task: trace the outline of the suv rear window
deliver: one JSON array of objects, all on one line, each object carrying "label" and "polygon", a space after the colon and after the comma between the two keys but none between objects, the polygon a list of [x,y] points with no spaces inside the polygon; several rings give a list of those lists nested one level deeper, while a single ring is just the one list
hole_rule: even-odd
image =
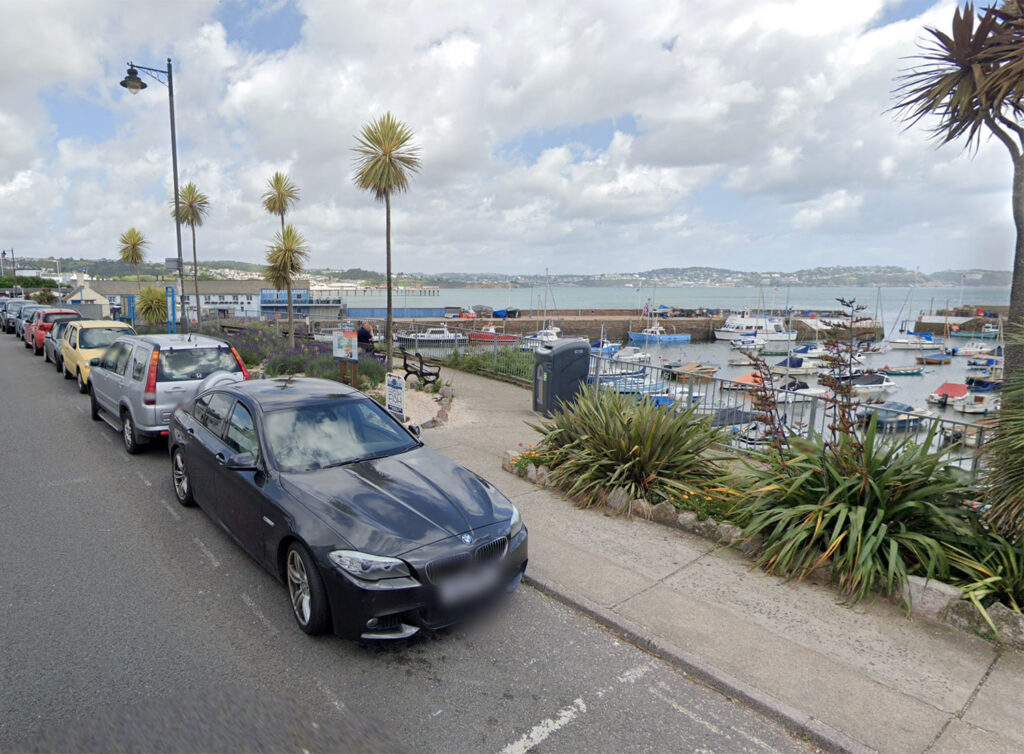
[{"label": "suv rear window", "polygon": [[157,382],[169,382],[199,380],[205,378],[214,372],[221,371],[236,373],[241,371],[238,361],[231,352],[229,346],[218,347],[160,351],[158,362]]},{"label": "suv rear window", "polygon": [[81,318],[76,315],[65,313],[50,313],[43,316],[43,322],[48,323],[59,321],[62,319],[76,319]]}]

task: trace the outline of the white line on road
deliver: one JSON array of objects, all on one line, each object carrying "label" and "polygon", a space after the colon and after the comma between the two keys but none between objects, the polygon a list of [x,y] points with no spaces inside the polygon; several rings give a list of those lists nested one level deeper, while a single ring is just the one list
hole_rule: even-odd
[{"label": "white line on road", "polygon": [[210,549],[197,537],[193,537],[193,540],[197,545],[210,560],[215,568],[219,567],[219,562]]},{"label": "white line on road", "polygon": [[582,698],[577,698],[572,705],[564,708],[554,717],[542,721],[517,740],[507,745],[501,750],[501,754],[523,754],[542,742],[551,735],[570,723],[587,710],[585,702]]},{"label": "white line on road", "polygon": [[730,726],[730,732],[725,732],[706,721],[698,717],[667,695],[667,693],[671,693],[671,688],[663,682],[659,681],[657,685],[663,690],[661,691],[653,687],[649,687],[649,691],[656,697],[669,704],[672,708],[707,728],[720,737],[729,738],[731,733],[741,736],[762,749],[772,752],[778,751],[774,747],[753,735],[745,732],[740,728],[735,726]]},{"label": "white line on road", "polygon": [[152,483],[141,471],[136,471],[136,473],[146,487],[152,487]]},{"label": "white line on road", "polygon": [[165,500],[161,500],[161,503],[170,515],[177,521],[181,521],[181,517],[179,513]]},{"label": "white line on road", "polygon": [[241,596],[242,599],[264,627],[274,634],[278,634],[279,632],[261,610],[252,598],[248,595],[243,593]]}]

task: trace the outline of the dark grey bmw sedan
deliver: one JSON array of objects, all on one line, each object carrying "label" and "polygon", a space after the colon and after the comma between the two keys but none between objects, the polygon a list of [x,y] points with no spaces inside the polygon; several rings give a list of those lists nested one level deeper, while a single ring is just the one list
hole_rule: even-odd
[{"label": "dark grey bmw sedan", "polygon": [[296,623],[308,634],[332,631],[346,638],[382,639],[405,638],[424,628],[440,628],[456,622],[518,586],[527,566],[527,531],[515,506],[489,482],[423,445],[415,428],[405,427],[365,394],[336,382],[306,378],[281,378],[234,383],[212,388],[174,411],[168,439],[175,495],[182,506],[198,505],[264,567],[286,584]]}]

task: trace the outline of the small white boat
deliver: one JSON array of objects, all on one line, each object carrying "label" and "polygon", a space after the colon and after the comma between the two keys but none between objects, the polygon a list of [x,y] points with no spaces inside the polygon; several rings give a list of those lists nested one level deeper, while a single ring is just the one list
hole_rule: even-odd
[{"label": "small white boat", "polygon": [[816,399],[829,397],[832,393],[828,389],[822,386],[812,386],[805,382],[797,380],[791,380],[776,388],[776,401],[782,403],[789,403],[808,402]]},{"label": "small white boat", "polygon": [[562,334],[560,328],[553,326],[548,327],[521,339],[519,349],[525,351],[534,351],[542,345],[547,345],[561,338]]},{"label": "small white boat", "polygon": [[999,410],[1001,403],[1000,394],[991,392],[968,392],[967,394],[953,399],[951,403],[953,410],[965,414],[986,414]]},{"label": "small white boat", "polygon": [[651,361],[651,356],[636,346],[626,346],[619,349],[612,357],[613,361],[631,364],[649,364]]},{"label": "small white boat", "polygon": [[850,387],[850,395],[858,397],[881,398],[898,389],[898,384],[886,375],[878,373],[858,373],[840,379],[841,382],[847,382]]},{"label": "small white boat", "polygon": [[795,340],[797,334],[795,330],[788,330],[781,319],[777,317],[772,317],[741,315],[729,315],[722,327],[714,330],[716,340],[731,340],[746,335],[759,335],[768,341],[780,341],[791,342]]},{"label": "small white boat", "polygon": [[931,350],[943,344],[943,338],[926,332],[918,333],[907,331],[906,337],[890,339],[888,342],[891,349],[898,350],[914,350],[918,349]]},{"label": "small white boat", "polygon": [[798,356],[790,356],[775,364],[770,367],[771,374],[784,376],[809,375],[817,373],[823,365],[815,359],[808,359]]},{"label": "small white boat", "polygon": [[767,341],[763,335],[757,334],[742,335],[732,339],[730,343],[731,348],[744,351],[758,351],[763,349],[766,345]]},{"label": "small white boat", "polygon": [[1001,347],[995,343],[988,343],[977,340],[969,340],[961,347],[956,347],[956,353],[961,356],[970,357],[995,356],[999,354]]}]

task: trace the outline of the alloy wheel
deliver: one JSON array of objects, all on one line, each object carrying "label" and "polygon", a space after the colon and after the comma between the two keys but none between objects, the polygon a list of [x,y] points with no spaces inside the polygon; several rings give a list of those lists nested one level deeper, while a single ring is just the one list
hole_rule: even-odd
[{"label": "alloy wheel", "polygon": [[174,454],[172,466],[172,474],[175,491],[179,501],[187,499],[189,492],[189,484],[183,456],[179,450]]},{"label": "alloy wheel", "polygon": [[301,556],[297,550],[291,549],[287,557],[287,576],[289,592],[294,613],[301,626],[308,625],[311,615],[311,606],[309,582]]}]

